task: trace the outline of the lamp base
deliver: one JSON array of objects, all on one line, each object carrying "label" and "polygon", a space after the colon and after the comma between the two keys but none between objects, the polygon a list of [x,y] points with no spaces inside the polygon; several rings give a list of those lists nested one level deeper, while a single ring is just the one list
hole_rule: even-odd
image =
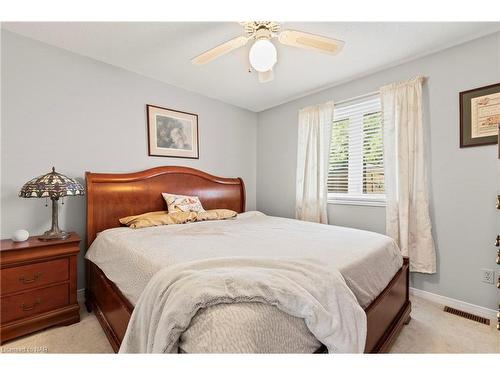
[{"label": "lamp base", "polygon": [[70,233],[63,231],[58,231],[48,230],[41,236],[37,238],[41,241],[59,240],[66,239],[70,237]]},{"label": "lamp base", "polygon": [[58,197],[52,197],[52,225],[50,230],[46,231],[43,235],[39,237],[39,240],[44,241],[57,240],[67,239],[70,235],[69,233],[61,230],[58,225]]}]

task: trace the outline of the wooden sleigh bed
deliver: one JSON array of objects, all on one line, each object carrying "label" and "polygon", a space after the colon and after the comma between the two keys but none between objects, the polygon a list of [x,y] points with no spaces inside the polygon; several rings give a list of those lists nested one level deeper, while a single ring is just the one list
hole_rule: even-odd
[{"label": "wooden sleigh bed", "polygon": [[[120,227],[119,218],[146,212],[165,210],[165,204],[160,193],[167,191],[185,195],[198,195],[205,209],[226,208],[241,213],[245,211],[245,190],[242,178],[224,178],[213,176],[195,169],[184,167],[166,167],[154,168],[137,173],[117,174],[86,173],[87,201],[87,230],[86,243],[88,248],[98,233],[106,229]],[[387,286],[366,309],[368,328],[365,353],[387,353],[405,323],[410,321],[411,304],[409,297],[409,265],[408,258],[404,258],[403,265],[395,275]],[[118,351],[133,310],[133,306],[95,264],[86,260],[86,305],[88,310],[93,310],[115,352]]]}]

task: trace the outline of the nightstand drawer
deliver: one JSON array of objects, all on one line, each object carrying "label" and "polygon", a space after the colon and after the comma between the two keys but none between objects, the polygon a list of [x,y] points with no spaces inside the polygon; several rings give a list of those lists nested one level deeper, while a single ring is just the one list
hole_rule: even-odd
[{"label": "nightstand drawer", "polygon": [[55,286],[26,292],[25,293],[1,298],[1,322],[2,324],[7,322],[24,318],[44,312],[66,306],[69,304],[69,283]]},{"label": "nightstand drawer", "polygon": [[1,270],[1,295],[25,290],[50,284],[56,282],[68,280],[69,276],[69,264],[68,258],[42,262],[23,266],[6,268]]}]

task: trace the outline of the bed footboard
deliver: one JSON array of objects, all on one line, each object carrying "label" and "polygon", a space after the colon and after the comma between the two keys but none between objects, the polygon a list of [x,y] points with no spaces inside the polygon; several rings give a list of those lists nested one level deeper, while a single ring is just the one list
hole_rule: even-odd
[{"label": "bed footboard", "polygon": [[[381,294],[366,308],[368,330],[365,353],[387,353],[405,323],[409,323],[411,308],[411,303],[409,299],[409,265],[408,258],[404,258],[404,264]],[[133,307],[114,284],[110,281],[98,267],[87,260],[87,276],[86,303],[94,312],[115,352],[118,351],[132,313]]]}]

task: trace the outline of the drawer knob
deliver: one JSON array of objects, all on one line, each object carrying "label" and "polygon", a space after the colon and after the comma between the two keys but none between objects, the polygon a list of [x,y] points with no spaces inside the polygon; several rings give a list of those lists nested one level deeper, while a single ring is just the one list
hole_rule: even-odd
[{"label": "drawer knob", "polygon": [[35,307],[41,303],[41,299],[39,298],[37,298],[33,304],[28,306],[23,303],[21,306],[21,309],[24,311],[29,311],[34,309]]},{"label": "drawer knob", "polygon": [[24,284],[29,284],[34,282],[41,277],[42,273],[40,272],[36,272],[33,277],[29,279],[27,278],[23,275],[19,278],[19,282],[20,281]]}]

